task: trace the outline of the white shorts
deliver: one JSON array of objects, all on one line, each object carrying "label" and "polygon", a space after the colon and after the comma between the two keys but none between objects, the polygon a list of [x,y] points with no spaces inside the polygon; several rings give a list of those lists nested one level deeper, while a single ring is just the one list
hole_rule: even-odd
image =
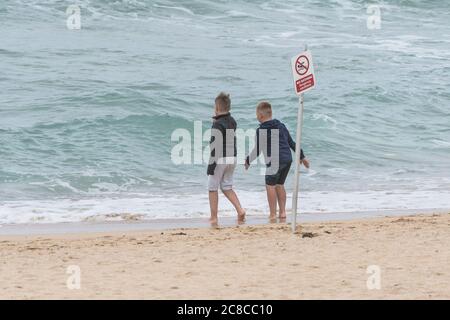
[{"label": "white shorts", "polygon": [[219,186],[221,190],[231,190],[233,186],[233,177],[234,171],[236,167],[236,163],[235,162],[231,163],[218,163],[215,168],[214,175],[208,175],[208,187],[209,191],[218,191]]}]

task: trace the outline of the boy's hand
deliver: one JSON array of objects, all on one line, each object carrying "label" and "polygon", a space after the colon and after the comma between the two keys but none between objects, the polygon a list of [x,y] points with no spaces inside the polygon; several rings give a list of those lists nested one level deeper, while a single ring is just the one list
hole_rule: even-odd
[{"label": "boy's hand", "polygon": [[308,169],[310,168],[310,161],[309,163],[308,159],[304,158],[305,159],[301,160],[301,164],[302,162],[304,166]]}]

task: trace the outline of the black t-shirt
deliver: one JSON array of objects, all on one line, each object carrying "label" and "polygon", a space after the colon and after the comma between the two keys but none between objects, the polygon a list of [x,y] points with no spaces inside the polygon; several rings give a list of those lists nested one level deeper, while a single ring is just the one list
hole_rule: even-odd
[{"label": "black t-shirt", "polygon": [[210,142],[210,147],[211,151],[209,163],[207,171],[208,175],[213,175],[218,159],[228,157],[237,157],[236,137],[235,132],[237,127],[237,123],[230,113],[227,113],[213,117],[214,121],[213,121],[211,137]]}]

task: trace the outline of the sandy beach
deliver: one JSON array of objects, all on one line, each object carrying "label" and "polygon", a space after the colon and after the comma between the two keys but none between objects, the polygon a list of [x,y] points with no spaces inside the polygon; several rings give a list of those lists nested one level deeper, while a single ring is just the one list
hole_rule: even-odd
[{"label": "sandy beach", "polygon": [[[292,234],[287,224],[230,227],[215,229],[201,228],[158,231],[137,231],[38,236],[0,236],[0,298],[7,299],[257,299],[450,299],[450,249],[450,214],[440,214],[370,219],[356,221],[304,223],[296,234]],[[66,282],[73,274],[73,265],[80,270],[80,289],[69,289]],[[370,272],[379,268],[380,289],[371,286],[374,274],[367,273],[369,267]]]}]

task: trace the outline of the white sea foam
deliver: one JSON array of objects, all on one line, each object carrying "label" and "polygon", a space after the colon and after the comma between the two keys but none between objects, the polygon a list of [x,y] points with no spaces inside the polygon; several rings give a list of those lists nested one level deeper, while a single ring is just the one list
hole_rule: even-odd
[{"label": "white sea foam", "polygon": [[180,11],[188,14],[193,16],[195,15],[194,12],[184,7],[174,6],[169,6],[154,4],[153,6],[157,8],[162,8],[172,10]]},{"label": "white sea foam", "polygon": [[437,139],[434,139],[430,141],[436,146],[442,148],[450,148],[450,142],[448,141],[441,140]]},{"label": "white sea foam", "polygon": [[[0,203],[0,224],[29,223],[46,223],[92,221],[141,220],[208,217],[208,198],[206,194],[200,195],[158,196],[122,198],[112,198],[73,200],[67,199],[34,201],[7,201]],[[356,219],[361,212],[373,212],[419,210],[439,210],[450,208],[450,191],[382,191],[378,192],[306,192],[301,194],[299,205],[301,213],[314,214],[353,213]],[[238,194],[249,215],[256,215],[269,214],[264,191],[258,192],[249,192],[238,190]],[[229,203],[224,199],[220,200],[220,216],[234,216],[235,212]],[[290,208],[291,199],[288,197],[288,208]]]}]

